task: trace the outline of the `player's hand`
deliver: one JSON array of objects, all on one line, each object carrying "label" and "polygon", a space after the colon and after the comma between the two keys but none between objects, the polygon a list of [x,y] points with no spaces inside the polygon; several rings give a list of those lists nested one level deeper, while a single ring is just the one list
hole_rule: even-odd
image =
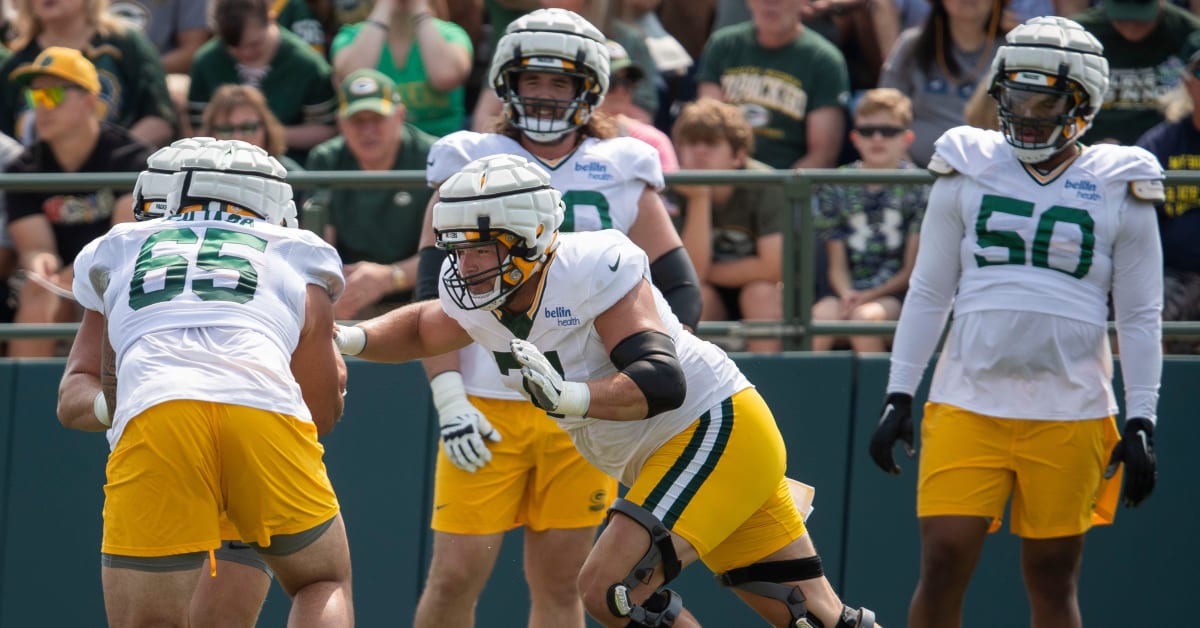
[{"label": "player's hand", "polygon": [[366,341],[366,336],[365,332],[362,328],[355,326],[344,326],[335,324],[335,344],[340,352],[345,355],[355,356],[361,353],[365,347]]},{"label": "player's hand", "polygon": [[912,406],[912,396],[904,393],[891,393],[887,397],[878,423],[872,435],[869,448],[870,455],[876,464],[887,473],[897,475],[901,473],[901,468],[894,462],[893,451],[896,440],[902,440],[905,445],[905,453],[911,459],[915,452],[913,427],[911,414]]},{"label": "player's hand", "polygon": [[1122,462],[1125,467],[1123,494],[1123,501],[1126,507],[1136,507],[1152,493],[1156,482],[1157,472],[1153,441],[1154,425],[1150,420],[1143,418],[1133,418],[1126,421],[1122,438],[1113,451],[1105,475],[1106,479],[1113,477]]},{"label": "player's hand", "polygon": [[521,372],[524,379],[524,384],[534,405],[548,412],[562,415],[581,416],[585,414],[590,403],[590,392],[585,384],[564,381],[563,377],[535,345],[520,339],[513,339],[510,344],[511,353],[522,366]]},{"label": "player's hand", "polygon": [[462,470],[473,473],[491,460],[492,455],[483,439],[498,443],[502,437],[482,413],[469,401],[461,375],[456,371],[445,371],[434,377],[430,382],[433,399],[438,415],[443,448],[451,463]]}]

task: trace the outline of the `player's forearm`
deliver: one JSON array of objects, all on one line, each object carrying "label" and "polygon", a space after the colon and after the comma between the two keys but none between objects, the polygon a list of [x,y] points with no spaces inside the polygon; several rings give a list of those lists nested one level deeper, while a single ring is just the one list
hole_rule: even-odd
[{"label": "player's forearm", "polygon": [[83,431],[94,432],[107,431],[108,427],[99,421],[95,413],[96,396],[101,392],[100,379],[94,375],[83,373],[67,373],[60,384],[57,412],[60,423],[66,428]]},{"label": "player's forearm", "polygon": [[454,351],[440,355],[433,356],[422,360],[422,365],[428,379],[431,380],[442,373],[450,371],[461,371],[461,366],[458,352]]},{"label": "player's forearm", "polygon": [[645,395],[629,377],[621,372],[604,378],[587,381],[591,400],[586,415],[591,418],[619,421],[635,421],[647,418],[648,404]]},{"label": "player's forearm", "polygon": [[1163,286],[1161,251],[1154,211],[1148,207],[1136,207],[1126,212],[1120,236],[1114,247],[1112,299],[1121,353],[1121,368],[1125,386],[1126,416],[1155,420],[1157,402],[1162,369],[1161,321]]},{"label": "player's forearm", "polygon": [[357,325],[365,335],[365,343],[361,352],[353,355],[369,361],[396,363],[435,356],[457,350],[470,343],[470,338],[460,326],[441,311],[441,304],[437,301],[430,300],[407,305]]}]

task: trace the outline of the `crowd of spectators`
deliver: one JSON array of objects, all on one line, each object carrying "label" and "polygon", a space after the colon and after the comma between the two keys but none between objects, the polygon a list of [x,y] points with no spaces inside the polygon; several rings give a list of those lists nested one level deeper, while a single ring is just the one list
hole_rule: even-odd
[{"label": "crowd of spectators", "polygon": [[[1200,117],[1191,105],[1200,93],[1200,18],[1188,0],[483,0],[0,0],[0,167],[13,172],[92,172],[142,169],[144,153],[186,135],[250,140],[283,159],[289,170],[420,170],[435,138],[460,129],[496,130],[504,106],[486,82],[491,53],[506,25],[525,11],[554,6],[578,12],[604,31],[611,59],[611,87],[601,109],[619,132],[658,148],[664,173],[679,169],[924,168],[942,132],[962,124],[996,128],[995,107],[988,93],[993,55],[1009,29],[1034,14],[1071,16],[1103,42],[1111,69],[1111,87],[1085,141],[1141,145],[1157,155],[1165,170],[1200,170]],[[903,300],[927,193],[926,186],[819,186],[814,201],[819,276],[813,316],[820,320],[895,320]],[[782,301],[782,230],[798,223],[781,189],[729,185],[713,187],[711,215],[688,215],[685,189],[662,192],[705,288],[704,320],[778,320]],[[72,321],[79,309],[65,297],[71,260],[85,239],[127,216],[126,189],[87,191],[8,192],[0,205],[0,322]],[[349,286],[338,317],[366,317],[410,299],[421,217],[431,190],[401,187],[305,191],[306,215],[325,217],[326,235],[343,256]],[[1159,215],[1167,268],[1166,319],[1195,320],[1200,317],[1199,204],[1197,185],[1172,186]],[[816,339],[814,347],[885,351],[886,338]],[[53,341],[11,341],[0,356],[54,355]],[[749,342],[748,350],[778,351],[778,340]]]}]

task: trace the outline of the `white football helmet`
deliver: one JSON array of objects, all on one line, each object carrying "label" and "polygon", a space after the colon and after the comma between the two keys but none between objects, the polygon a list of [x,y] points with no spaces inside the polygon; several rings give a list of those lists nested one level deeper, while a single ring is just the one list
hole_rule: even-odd
[{"label": "white football helmet", "polygon": [[287,173],[286,168],[260,147],[240,140],[218,140],[179,158],[179,172],[173,175],[173,185],[167,201],[169,215],[174,215],[184,208],[214,202],[231,205],[248,212],[272,224],[294,227],[298,224],[292,189],[284,180]]},{"label": "white football helmet", "polygon": [[[440,198],[433,209],[433,226],[438,247],[449,252],[451,267],[441,278],[452,299],[462,308],[489,311],[501,306],[510,294],[541,269],[557,245],[557,233],[565,214],[560,192],[551,186],[549,173],[536,164],[516,155],[500,154],[475,160],[450,177],[439,189]],[[486,260],[478,259],[490,255]]]},{"label": "white football helmet", "polygon": [[[534,142],[554,143],[569,132],[586,124],[594,111],[601,103],[609,88],[610,60],[605,37],[595,26],[577,14],[564,9],[553,8],[535,10],[511,22],[499,42],[490,67],[489,82],[504,105],[504,114],[508,123],[520,129]],[[571,77],[576,83],[575,96],[569,100],[521,97],[518,93],[518,75],[525,71],[558,73]]]},{"label": "white football helmet", "polygon": [[1041,163],[1078,139],[1088,128],[1103,102],[1109,83],[1109,67],[1100,42],[1077,22],[1058,16],[1033,17],[1007,34],[1007,44],[999,48],[993,61],[993,79],[989,92],[997,101],[1001,130],[1019,160],[1028,163]]},{"label": "white football helmet", "polygon": [[172,185],[172,176],[180,170],[179,163],[182,157],[217,140],[209,137],[193,137],[178,140],[166,147],[161,148],[147,158],[147,169],[141,172],[137,179],[133,193],[133,212],[136,220],[140,221],[159,218],[167,214],[167,198]]}]

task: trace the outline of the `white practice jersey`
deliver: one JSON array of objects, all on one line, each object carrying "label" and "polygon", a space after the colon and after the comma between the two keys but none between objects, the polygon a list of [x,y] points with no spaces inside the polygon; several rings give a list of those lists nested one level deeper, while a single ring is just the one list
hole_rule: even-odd
[{"label": "white practice jersey", "polygon": [[1112,387],[1112,358],[1107,334],[1108,300],[1111,291],[1119,330],[1129,416],[1154,417],[1161,368],[1160,321],[1162,294],[1161,257],[1153,201],[1162,198],[1162,173],[1156,158],[1140,148],[1100,145],[1085,148],[1076,159],[1046,174],[1020,163],[1000,133],[959,126],[938,139],[930,169],[941,176],[932,189],[922,228],[918,261],[904,305],[894,349],[889,392],[914,392],[953,302],[954,320],[933,378],[930,399],[997,417],[1060,420],[1099,418],[1118,411]]},{"label": "white practice jersey", "polygon": [[203,211],[166,219],[116,225],[108,234],[89,243],[74,261],[74,295],[83,306],[107,316],[107,331],[116,356],[118,383],[117,406],[108,441],[115,447],[127,422],[148,408],[167,401],[184,399],[242,405],[281,413],[312,421],[290,367],[291,355],[297,345],[304,318],[307,284],[320,285],[336,300],[345,286],[337,251],[310,232],[271,225],[266,222],[214,211],[207,220]]},{"label": "white practice jersey", "polygon": [[[525,399],[520,366],[510,352],[510,340],[518,336],[534,344],[563,373],[565,380],[580,382],[610,376],[617,372],[594,326],[595,319],[649,277],[649,262],[644,252],[615,229],[586,234],[561,234],[560,245],[540,277],[539,293],[525,316],[460,309],[442,287],[440,294],[443,309],[463,326],[484,352],[510,391]],[[722,350],[684,330],[657,289],[653,289],[658,312],[672,338],[687,381],[686,399],[681,407],[640,421],[618,421],[569,416],[557,419],[587,461],[629,486],[651,452],[690,425],[713,405],[752,385]]]},{"label": "white practice jersey", "polygon": [[[565,208],[564,222],[559,230],[565,232],[593,231],[611,228],[626,234],[637,220],[639,199],[647,187],[657,190],[665,187],[657,150],[639,139],[623,137],[604,140],[586,138],[573,153],[555,165],[544,162],[525,149],[518,141],[500,134],[460,131],[441,138],[431,147],[428,157],[426,175],[430,185],[439,185],[474,159],[497,154],[516,154],[541,165],[550,173],[552,186],[561,192]],[[459,353],[465,387],[469,393],[486,398],[517,399],[522,398],[503,385],[492,359],[480,348],[471,345]]]}]

